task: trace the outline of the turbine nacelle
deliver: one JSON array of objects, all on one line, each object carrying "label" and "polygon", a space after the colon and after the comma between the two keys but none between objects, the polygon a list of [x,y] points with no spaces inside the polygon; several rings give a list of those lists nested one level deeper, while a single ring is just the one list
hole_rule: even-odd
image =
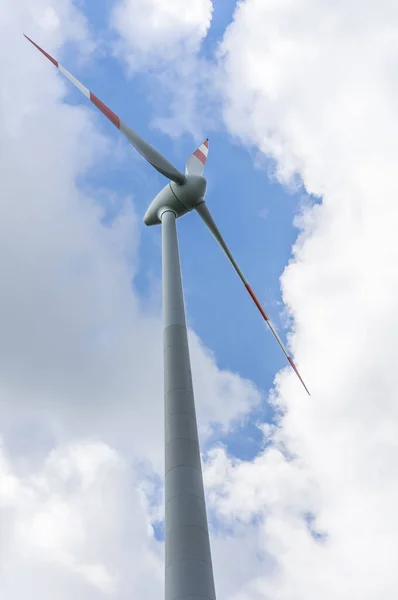
[{"label": "turbine nacelle", "polygon": [[162,223],[160,218],[162,210],[166,207],[170,209],[175,213],[177,218],[182,216],[191,211],[204,202],[203,198],[206,191],[206,179],[199,175],[186,175],[184,183],[178,184],[172,181],[162,189],[149,206],[144,217],[144,223],[148,226]]}]

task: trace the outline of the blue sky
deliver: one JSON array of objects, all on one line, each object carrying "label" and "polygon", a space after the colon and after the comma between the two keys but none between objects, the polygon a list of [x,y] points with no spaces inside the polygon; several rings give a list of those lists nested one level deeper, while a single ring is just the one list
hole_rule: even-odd
[{"label": "blue sky", "polygon": [[[285,341],[286,333],[281,314],[283,308],[280,291],[279,278],[291,254],[291,247],[297,235],[293,220],[302,199],[303,190],[294,193],[278,184],[272,174],[273,164],[271,160],[267,169],[256,167],[256,152],[248,150],[227,134],[222,122],[218,120],[207,134],[210,139],[210,149],[205,174],[208,180],[207,201],[224,236],[245,274]],[[253,381],[264,393],[265,400],[276,372],[286,366],[285,358],[266,327],[239,280],[212,238],[194,213],[178,221],[178,229],[188,322],[203,341],[215,354],[218,365]],[[93,60],[86,65],[67,52],[60,59],[65,66],[133,128],[182,169],[188,156],[198,145],[189,133],[174,139],[153,127],[155,118],[168,112],[167,97],[156,94],[157,77],[151,72],[128,75],[122,63],[111,55],[109,48],[112,41],[109,31],[104,30],[110,3],[101,1],[94,12],[88,3],[86,13],[95,39],[104,40]],[[145,163],[99,112],[96,123],[112,141],[124,150],[122,159],[96,165],[81,184],[94,188],[104,188],[132,198],[138,214],[141,218],[151,200],[166,183],[165,179]],[[143,303],[148,302],[161,278],[160,228],[147,228],[142,224],[140,233],[139,272],[134,283]],[[260,419],[272,420],[272,410],[265,404],[254,412],[250,421],[223,440],[230,452],[242,458],[253,456],[260,449],[261,435],[253,425]],[[200,53],[211,61],[226,25],[230,22],[235,2],[215,2],[211,29]],[[70,84],[68,101],[85,105],[89,111],[97,112]]]}]

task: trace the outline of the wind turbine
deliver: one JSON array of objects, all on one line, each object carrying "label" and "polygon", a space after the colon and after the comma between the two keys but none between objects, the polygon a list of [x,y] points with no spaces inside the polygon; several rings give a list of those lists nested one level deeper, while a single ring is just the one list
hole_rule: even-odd
[{"label": "wind turbine", "polygon": [[176,224],[176,219],[195,209],[201,217],[226,255],[245,287],[307,392],[309,392],[292,359],[225,242],[205,202],[206,181],[203,175],[208,153],[208,139],[188,158],[184,175],[127,125],[111,110],[51,56],[24,34],[27,39],[45,56],[111,121],[150,164],[170,181],[153,200],[144,217],[144,222],[147,226],[162,224],[162,273],[164,361],[165,451],[165,600],[212,600],[216,598],[207,520],[188,343]]}]

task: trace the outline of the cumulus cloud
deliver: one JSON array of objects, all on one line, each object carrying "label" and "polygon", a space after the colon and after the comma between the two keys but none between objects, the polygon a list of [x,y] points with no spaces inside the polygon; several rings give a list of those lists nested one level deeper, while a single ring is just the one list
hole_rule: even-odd
[{"label": "cumulus cloud", "polygon": [[[114,51],[127,67],[130,73],[150,70],[153,93],[154,126],[175,138],[187,132],[193,135],[198,142],[205,134],[205,129],[214,123],[214,103],[209,108],[209,99],[212,94],[213,80],[213,65],[201,56],[201,45],[207,34],[211,25],[213,10],[213,0],[172,0],[166,3],[159,0],[120,0],[114,7],[110,16],[111,27],[116,34]],[[158,103],[161,96],[163,103]]]},{"label": "cumulus cloud", "polygon": [[119,0],[114,9],[111,17],[113,26],[120,36],[118,51],[124,58],[132,69],[137,69],[154,66],[158,69],[164,64],[189,60],[191,54],[198,51],[201,41],[205,37],[210,26],[213,8],[212,0],[194,0],[188,3],[183,0],[172,0],[166,3],[159,0]]},{"label": "cumulus cloud", "polygon": [[3,599],[39,595],[43,598],[68,598],[72,592],[75,598],[117,597],[126,599],[134,593],[143,597],[154,597],[161,592],[163,570],[162,545],[155,540],[149,518],[146,496],[137,477],[131,475],[128,463],[114,450],[100,442],[75,442],[60,446],[50,452],[36,469],[27,471],[2,453],[0,463],[0,493],[1,535],[0,589]]},{"label": "cumulus cloud", "polygon": [[252,464],[230,460],[222,449],[214,455],[208,476],[218,517],[230,528],[239,520],[250,524],[254,519],[261,533],[257,549],[268,552],[258,563],[258,572],[234,597],[239,598],[305,599],[396,598],[398,589],[394,552],[398,539],[396,464],[398,424],[395,348],[398,338],[398,316],[396,301],[398,289],[396,232],[398,221],[395,180],[398,151],[396,67],[398,55],[396,6],[390,2],[352,2],[247,0],[240,2],[220,48],[224,93],[224,116],[229,130],[246,144],[256,147],[274,162],[276,176],[284,183],[296,185],[301,181],[307,192],[322,199],[322,203],[304,209],[297,222],[300,231],[291,262],[282,276],[282,292],[295,326],[289,341],[313,395],[307,399],[290,371],[280,373],[274,400],[280,414],[278,427],[269,434],[264,450]]}]

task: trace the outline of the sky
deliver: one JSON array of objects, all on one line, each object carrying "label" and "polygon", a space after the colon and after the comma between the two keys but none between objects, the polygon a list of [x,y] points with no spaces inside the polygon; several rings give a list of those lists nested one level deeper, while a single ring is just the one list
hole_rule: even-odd
[{"label": "sky", "polygon": [[394,351],[398,341],[397,208],[395,182],[398,147],[397,115],[398,9],[393,1],[261,0],[170,0],[167,4],[158,0],[0,0],[0,171],[2,216],[0,238],[0,328],[0,598],[154,599],[163,593],[163,444],[160,229],[142,224],[146,208],[165,182],[116,131],[21,35],[26,32],[180,169],[194,149],[209,135],[207,202],[240,266],[288,345],[312,394],[307,396],[222,253],[194,213],[178,221],[179,238],[217,594],[228,600],[396,599],[398,589],[395,554],[397,543],[398,378]]}]

